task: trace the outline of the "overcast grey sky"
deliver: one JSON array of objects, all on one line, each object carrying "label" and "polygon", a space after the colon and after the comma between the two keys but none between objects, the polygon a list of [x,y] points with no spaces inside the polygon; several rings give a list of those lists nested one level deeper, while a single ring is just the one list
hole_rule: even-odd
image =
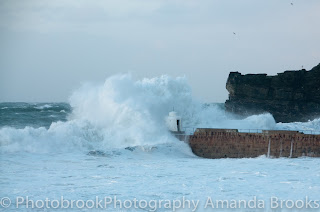
[{"label": "overcast grey sky", "polygon": [[225,88],[225,83],[230,71],[238,71],[242,73],[262,73],[275,74],[282,71],[299,69],[303,66],[309,70],[320,62],[320,0],[169,0],[34,0],[0,0],[0,101],[66,101],[73,90],[83,82],[103,82],[107,77],[117,73],[131,73],[137,78],[159,76],[163,74],[174,76],[187,76],[195,96],[207,102],[224,102],[228,94]]}]

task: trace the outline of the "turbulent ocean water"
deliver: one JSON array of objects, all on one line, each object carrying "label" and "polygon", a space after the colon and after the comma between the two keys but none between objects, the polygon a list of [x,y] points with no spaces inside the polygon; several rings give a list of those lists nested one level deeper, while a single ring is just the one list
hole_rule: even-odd
[{"label": "turbulent ocean water", "polygon": [[[225,112],[222,104],[204,104],[192,97],[192,92],[185,78],[173,78],[166,76],[135,81],[130,75],[119,75],[108,78],[102,85],[86,84],[73,93],[68,103],[0,103],[0,192],[1,202],[0,211],[67,211],[71,210],[96,211],[106,211],[105,205],[97,205],[96,199],[108,201],[107,211],[192,211],[193,207],[173,207],[181,200],[200,201],[196,211],[225,211],[220,208],[205,208],[208,199],[229,201],[226,205],[230,207],[231,201],[239,201],[262,200],[265,204],[263,209],[251,209],[250,211],[271,211],[270,206],[271,199],[301,201],[306,204],[307,200],[320,201],[320,159],[306,157],[294,159],[286,158],[272,159],[265,156],[243,159],[203,159],[194,155],[186,143],[179,141],[168,132],[164,120],[173,107],[182,118],[183,125],[187,133],[191,133],[195,127],[227,128],[249,130],[271,129],[296,130],[313,133],[320,131],[320,118],[304,123],[275,123],[271,114],[263,114],[241,119]],[[64,200],[81,201],[74,209],[60,207],[62,195]],[[274,211],[309,211],[311,208],[290,209],[290,203]],[[135,200],[140,201],[137,207],[126,207],[123,202],[131,203]],[[247,211],[249,210],[242,205],[228,211]],[[87,205],[80,208],[82,200]],[[40,203],[45,203],[50,201],[48,207]]]}]

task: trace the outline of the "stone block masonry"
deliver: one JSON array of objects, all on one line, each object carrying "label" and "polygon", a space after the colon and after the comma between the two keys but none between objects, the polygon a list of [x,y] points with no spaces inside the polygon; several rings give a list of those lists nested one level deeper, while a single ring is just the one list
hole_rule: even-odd
[{"label": "stone block masonry", "polygon": [[201,157],[208,158],[246,158],[257,157],[263,155],[270,157],[291,157],[293,158],[305,156],[314,157],[320,157],[320,135],[305,134],[295,131],[262,131],[262,133],[246,133],[238,132],[238,130],[222,129],[202,129],[197,129],[193,135],[189,136],[189,144],[194,154]]}]

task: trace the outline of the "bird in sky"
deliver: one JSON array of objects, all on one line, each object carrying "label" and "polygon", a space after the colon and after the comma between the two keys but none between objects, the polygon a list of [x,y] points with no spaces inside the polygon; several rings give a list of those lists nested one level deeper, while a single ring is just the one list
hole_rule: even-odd
[{"label": "bird in sky", "polygon": [[237,35],[235,34],[237,33],[233,32],[234,35]]},{"label": "bird in sky", "polygon": [[293,3],[290,4],[293,6]]}]

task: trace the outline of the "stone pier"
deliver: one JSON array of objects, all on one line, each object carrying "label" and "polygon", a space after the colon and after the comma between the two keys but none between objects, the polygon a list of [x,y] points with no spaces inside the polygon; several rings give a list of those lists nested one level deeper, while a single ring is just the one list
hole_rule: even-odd
[{"label": "stone pier", "polygon": [[208,158],[244,158],[257,157],[263,155],[270,157],[290,157],[294,158],[303,156],[316,157],[320,157],[320,135],[303,134],[297,131],[262,131],[262,133],[246,133],[238,132],[238,130],[228,129],[205,129],[197,129],[193,135],[189,136],[189,144],[194,154],[201,157]]}]

